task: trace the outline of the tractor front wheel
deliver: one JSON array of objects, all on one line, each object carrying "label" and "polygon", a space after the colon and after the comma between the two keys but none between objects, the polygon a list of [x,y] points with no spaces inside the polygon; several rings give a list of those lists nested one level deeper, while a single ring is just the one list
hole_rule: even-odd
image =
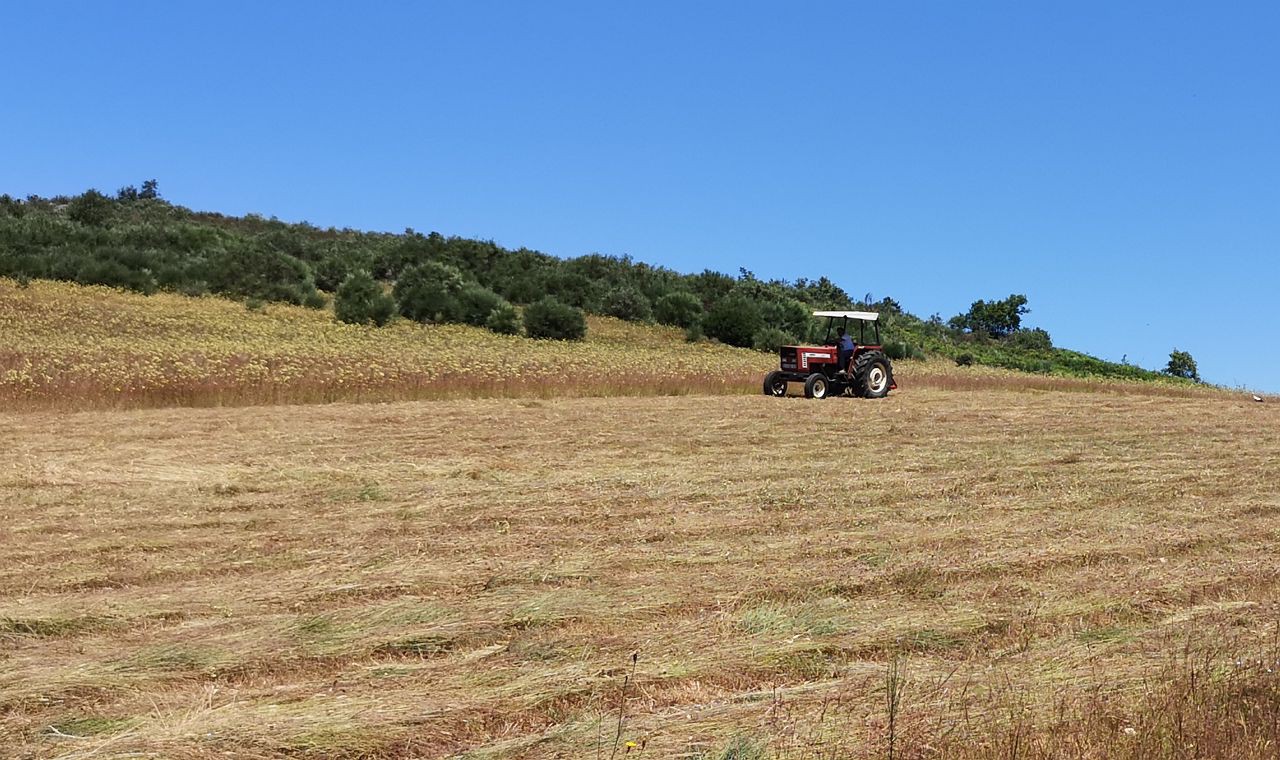
[{"label": "tractor front wheel", "polygon": [[822,373],[813,373],[806,380],[804,388],[805,398],[811,398],[822,399],[827,397],[829,389],[829,381]]},{"label": "tractor front wheel", "polygon": [[854,363],[853,378],[853,388],[856,395],[865,398],[880,398],[886,396],[892,384],[892,369],[888,358],[880,351],[869,351],[858,356]]},{"label": "tractor front wheel", "polygon": [[764,378],[763,391],[765,395],[776,397],[784,397],[787,392],[787,382],[781,371],[775,371],[770,373]]}]

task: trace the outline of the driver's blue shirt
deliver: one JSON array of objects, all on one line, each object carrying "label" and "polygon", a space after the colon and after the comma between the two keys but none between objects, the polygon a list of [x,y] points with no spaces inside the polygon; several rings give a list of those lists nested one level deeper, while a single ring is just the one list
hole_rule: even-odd
[{"label": "driver's blue shirt", "polygon": [[844,335],[839,338],[838,345],[840,351],[845,352],[852,352],[855,347],[852,337],[848,335]]}]

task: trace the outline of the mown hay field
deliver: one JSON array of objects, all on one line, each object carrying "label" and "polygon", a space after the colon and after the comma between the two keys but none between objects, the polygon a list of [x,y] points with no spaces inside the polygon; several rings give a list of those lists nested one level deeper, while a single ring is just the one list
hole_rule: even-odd
[{"label": "mown hay field", "polygon": [[[163,294],[148,296],[106,288],[40,281],[25,286],[0,278],[0,406],[9,409],[64,409],[250,405],[461,398],[713,394],[758,392],[765,372],[776,367],[777,356],[705,342],[686,343],[680,330],[591,316],[586,342],[536,341],[458,325],[426,326],[403,320],[381,329],[336,323],[330,311],[274,304],[253,311],[232,300]],[[1204,392],[1194,387],[1035,376],[983,368],[961,368],[941,362],[898,362],[899,382],[938,388],[1004,388],[1196,395]]]},{"label": "mown hay field", "polygon": [[0,418],[0,663],[0,744],[6,757],[409,758],[1275,757],[1280,506],[1280,411],[1219,393],[1190,397],[1010,391],[964,392],[914,385],[880,401],[772,399],[761,396],[462,400],[379,404],[9,413]]},{"label": "mown hay field", "polygon": [[586,342],[535,341],[460,325],[426,326],[403,319],[383,328],[346,325],[335,321],[331,312],[272,303],[252,311],[242,303],[214,297],[194,298],[171,294],[142,295],[106,288],[40,281],[23,288],[13,281],[0,279],[0,403],[24,408],[271,404],[498,396],[614,395],[742,392],[759,386],[761,376],[775,359],[763,354],[706,343],[684,343],[682,331],[591,316]]}]

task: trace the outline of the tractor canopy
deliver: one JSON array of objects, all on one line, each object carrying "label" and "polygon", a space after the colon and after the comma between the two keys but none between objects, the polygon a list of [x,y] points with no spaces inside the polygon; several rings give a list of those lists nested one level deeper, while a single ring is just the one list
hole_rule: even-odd
[{"label": "tractor canopy", "polygon": [[[847,335],[854,336],[849,327],[849,321],[853,320],[858,322],[857,342],[861,345],[880,345],[880,339],[878,323],[879,314],[875,312],[851,311],[813,311],[813,317],[827,317],[826,332],[823,344],[830,344],[833,340],[832,334],[835,327],[843,327]],[[867,324],[872,326],[874,340],[868,341]]]}]

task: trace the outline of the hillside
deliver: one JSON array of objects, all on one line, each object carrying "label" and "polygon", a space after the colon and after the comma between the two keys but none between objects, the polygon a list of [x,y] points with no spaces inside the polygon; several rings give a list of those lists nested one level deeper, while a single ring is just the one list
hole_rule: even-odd
[{"label": "hillside", "polygon": [[[158,294],[146,296],[112,288],[40,281],[25,285],[0,278],[0,402],[9,409],[268,404],[490,397],[527,397],[758,393],[763,375],[778,364],[775,355],[703,341],[687,342],[679,329],[592,315],[585,342],[539,341],[462,325],[425,325],[403,319],[383,328],[341,324],[327,310],[269,303],[252,308],[224,298]],[[894,368],[900,385],[940,388],[1106,391],[1127,394],[1216,395],[1214,390],[1166,379],[1152,383],[1029,375],[982,367],[957,367],[948,360],[898,360]]]},{"label": "hillside", "polygon": [[1054,347],[1048,333],[1021,325],[1021,311],[1008,311],[1003,320],[920,318],[904,311],[893,298],[853,297],[832,280],[763,281],[744,270],[735,275],[709,271],[688,275],[634,260],[593,254],[565,260],[527,249],[509,250],[490,242],[407,231],[401,234],[373,233],[286,223],[258,216],[236,217],[192,211],[161,199],[153,182],[122,189],[114,198],[92,191],[73,197],[16,199],[0,195],[0,276],[18,280],[47,279],[116,287],[143,293],[214,294],[254,303],[273,302],[322,307],[347,278],[367,274],[395,288],[400,313],[419,321],[488,324],[494,310],[508,303],[524,306],[548,297],[586,312],[644,324],[656,322],[679,328],[694,338],[704,335],[730,345],[770,350],[782,344],[821,338],[821,327],[808,314],[813,309],[865,308],[883,312],[883,339],[893,357],[940,357],[1046,375],[1158,380],[1159,373]]},{"label": "hillside", "polygon": [[516,758],[616,757],[798,760],[817,758],[1273,758],[1279,742],[1275,541],[1280,530],[1278,410],[1215,393],[1188,398],[1004,390],[958,393],[910,385],[880,403],[732,397],[467,400],[392,404],[0,414],[0,484],[6,524],[0,535],[0,747],[19,758]]}]

